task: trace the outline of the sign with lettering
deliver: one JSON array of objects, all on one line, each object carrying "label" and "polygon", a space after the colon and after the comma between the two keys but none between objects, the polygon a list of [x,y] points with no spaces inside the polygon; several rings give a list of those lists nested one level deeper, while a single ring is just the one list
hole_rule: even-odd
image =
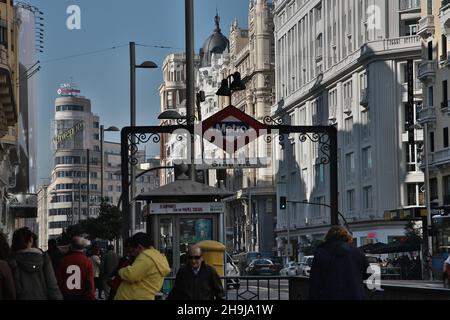
[{"label": "sign with lettering", "polygon": [[196,167],[198,170],[231,169],[240,169],[263,168],[267,168],[270,159],[264,158],[245,158],[241,159],[204,159],[204,164],[197,164]]},{"label": "sign with lettering", "polygon": [[234,152],[266,133],[266,126],[250,116],[235,107],[230,105],[202,122],[202,130],[203,138],[229,153]]},{"label": "sign with lettering", "polygon": [[81,122],[79,123],[73,127],[62,133],[57,135],[53,138],[53,142],[56,144],[71,138],[76,135],[84,129],[84,125],[83,122]]},{"label": "sign with lettering", "polygon": [[150,204],[149,210],[150,214],[193,214],[216,213],[221,213],[224,211],[224,207],[223,203],[219,202],[214,202],[210,203],[154,203]]}]

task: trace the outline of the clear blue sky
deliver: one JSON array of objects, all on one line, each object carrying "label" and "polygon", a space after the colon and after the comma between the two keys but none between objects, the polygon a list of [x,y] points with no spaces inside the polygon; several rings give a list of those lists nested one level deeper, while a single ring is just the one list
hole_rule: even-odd
[{"label": "clear blue sky", "polygon": [[[167,55],[174,52],[184,52],[185,43],[184,18],[184,0],[130,0],[126,1],[110,0],[30,0],[30,3],[40,8],[44,13],[45,21],[45,52],[39,55],[42,68],[38,75],[38,184],[42,184],[51,174],[52,164],[50,123],[54,116],[54,102],[59,84],[69,82],[71,78],[79,85],[83,95],[91,99],[93,112],[100,116],[101,123],[107,126],[115,125],[120,128],[129,124],[129,51],[127,46],[96,54],[60,60],[56,59],[127,44],[131,41],[141,44],[173,47],[177,49],[168,49],[136,47],[137,64],[145,60],[152,60],[160,66]],[[214,18],[217,6],[221,20],[222,33],[228,36],[231,23],[236,16],[241,26],[248,26],[248,0],[195,0],[195,45],[197,53],[203,42],[214,30]],[[159,97],[158,88],[162,80],[162,69],[146,70],[140,69],[137,73],[137,125],[155,125],[159,111]],[[67,30],[66,25],[67,16],[66,11],[68,6],[75,4],[81,8],[81,30]],[[106,140],[119,141],[119,134],[109,133]]]}]

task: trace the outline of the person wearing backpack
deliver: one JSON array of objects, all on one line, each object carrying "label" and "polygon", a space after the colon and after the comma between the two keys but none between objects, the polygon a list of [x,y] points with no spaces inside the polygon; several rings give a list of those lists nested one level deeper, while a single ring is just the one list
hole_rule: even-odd
[{"label": "person wearing backpack", "polygon": [[16,296],[17,300],[62,300],[62,296],[57,283],[50,257],[35,246],[33,233],[27,227],[16,230],[14,233],[11,246],[12,254],[8,261],[10,267],[13,275],[16,291]]}]

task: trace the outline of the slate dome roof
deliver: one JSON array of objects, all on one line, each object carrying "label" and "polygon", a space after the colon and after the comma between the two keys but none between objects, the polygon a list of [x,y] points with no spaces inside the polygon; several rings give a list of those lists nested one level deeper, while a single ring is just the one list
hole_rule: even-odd
[{"label": "slate dome roof", "polygon": [[211,56],[214,52],[214,54],[221,54],[229,48],[229,41],[222,33],[220,27],[220,18],[217,13],[214,19],[216,27],[212,35],[206,39],[203,45],[202,49],[200,49],[201,65],[202,67],[211,66]]}]

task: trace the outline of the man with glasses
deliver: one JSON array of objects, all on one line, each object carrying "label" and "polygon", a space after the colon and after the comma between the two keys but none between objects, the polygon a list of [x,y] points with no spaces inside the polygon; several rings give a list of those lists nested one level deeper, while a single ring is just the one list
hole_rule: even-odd
[{"label": "man with glasses", "polygon": [[189,248],[188,255],[188,264],[179,270],[176,277],[174,287],[168,296],[168,300],[219,300],[224,299],[224,291],[221,280],[215,269],[208,265],[203,261],[201,247],[194,245]]}]

